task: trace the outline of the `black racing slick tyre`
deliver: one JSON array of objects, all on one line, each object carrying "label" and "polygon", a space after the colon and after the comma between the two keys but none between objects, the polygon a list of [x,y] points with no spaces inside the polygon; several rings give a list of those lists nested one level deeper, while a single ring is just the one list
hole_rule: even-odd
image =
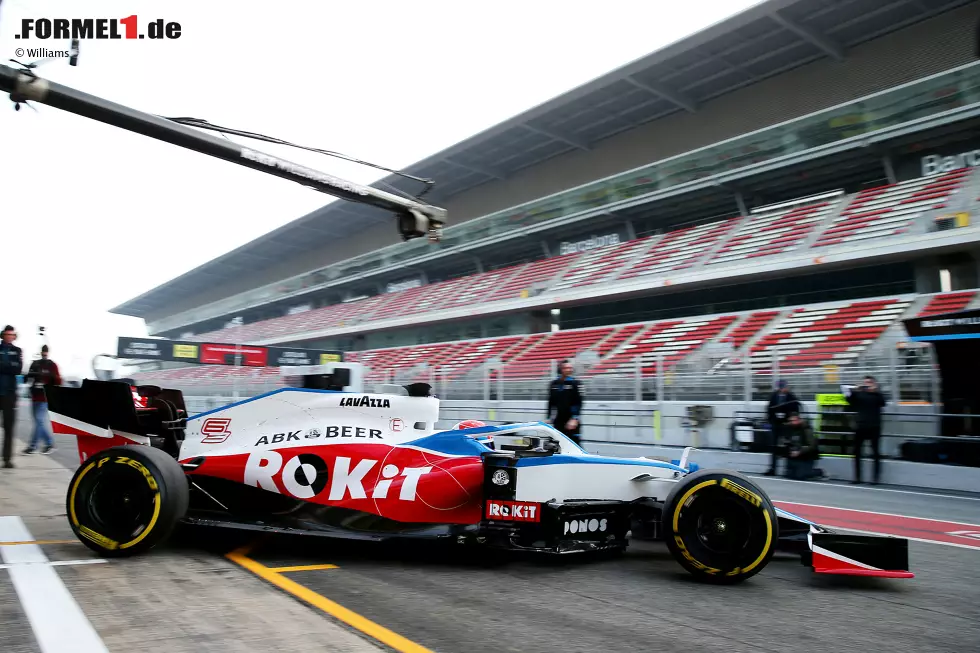
[{"label": "black racing slick tyre", "polygon": [[728,470],[702,470],[682,478],[666,499],[663,515],[665,537],[669,549],[679,564],[700,580],[718,584],[731,584],[741,582],[761,571],[772,558],[778,542],[778,522],[774,508],[766,493],[744,476]]},{"label": "black racing slick tyre", "polygon": [[130,556],[148,550],[168,537],[187,510],[189,498],[188,482],[179,464],[164,451],[143,445],[108,448],[94,455],[82,463],[71,480],[66,499],[66,509],[71,528],[79,539],[89,548],[106,557]]}]

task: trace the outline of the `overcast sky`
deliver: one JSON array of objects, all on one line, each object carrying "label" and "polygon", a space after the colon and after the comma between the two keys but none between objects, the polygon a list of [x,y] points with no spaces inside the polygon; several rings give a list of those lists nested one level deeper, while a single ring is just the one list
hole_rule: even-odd
[{"label": "overcast sky", "polygon": [[[443,0],[416,3],[393,0],[279,0],[275,2],[199,0],[0,0],[0,61],[7,62],[19,47],[68,48],[68,41],[14,39],[23,18],[123,18],[137,12],[141,25],[158,18],[181,23],[182,34],[178,40],[83,40],[78,67],[56,59],[38,71],[48,79],[158,115],[188,116],[341,152],[390,167],[403,167],[589,80],[755,4],[759,0],[690,0],[670,3],[645,0],[504,0],[492,3]],[[15,112],[5,98],[0,106],[0,213],[2,217],[4,285],[0,302],[0,323],[15,325],[28,360],[40,346],[36,327],[47,326],[53,356],[70,375],[91,375],[90,360],[96,353],[114,352],[117,335],[146,335],[143,320],[109,315],[106,310],[327,203],[329,197],[298,185],[45,106]],[[378,171],[299,151],[258,144],[258,148],[364,184],[383,176]]]}]

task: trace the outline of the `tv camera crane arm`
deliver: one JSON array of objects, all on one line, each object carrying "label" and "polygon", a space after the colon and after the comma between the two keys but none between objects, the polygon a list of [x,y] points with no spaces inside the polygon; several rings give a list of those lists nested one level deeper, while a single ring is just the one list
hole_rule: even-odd
[{"label": "tv camera crane arm", "polygon": [[[439,242],[446,218],[446,210],[414,199],[344,180],[308,167],[243,146],[229,140],[202,132],[179,122],[136,110],[36,76],[31,68],[17,69],[0,64],[0,91],[8,93],[16,104],[31,101],[44,104],[85,117],[289,180],[342,199],[374,206],[397,214],[399,232],[404,240],[426,236],[433,242]],[[207,129],[207,122],[187,120],[189,124],[198,123]]]}]

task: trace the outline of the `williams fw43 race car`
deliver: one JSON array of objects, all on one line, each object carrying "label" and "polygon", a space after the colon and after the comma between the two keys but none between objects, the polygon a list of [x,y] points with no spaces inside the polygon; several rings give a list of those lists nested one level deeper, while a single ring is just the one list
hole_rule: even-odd
[{"label": "williams fw43 race car", "polygon": [[349,373],[330,366],[331,372],[302,376],[302,387],[288,387],[188,418],[180,391],[138,385],[143,406],[137,409],[128,383],[85,380],[80,388],[54,387],[48,397],[55,432],[76,435],[81,462],[67,490],[67,516],[79,540],[103,556],[134,555],[164,541],[179,523],[359,540],[425,539],[483,547],[557,554],[626,550],[630,538],[664,541],[678,563],[697,578],[714,583],[739,583],[764,569],[778,549],[796,552],[817,573],[909,578],[907,539],[837,533],[774,507],[766,493],[749,478],[728,470],[698,469],[686,460],[628,459],[589,454],[547,423],[484,426],[462,423],[448,430],[436,429],[440,404],[426,385],[386,386],[380,394],[349,392]]}]

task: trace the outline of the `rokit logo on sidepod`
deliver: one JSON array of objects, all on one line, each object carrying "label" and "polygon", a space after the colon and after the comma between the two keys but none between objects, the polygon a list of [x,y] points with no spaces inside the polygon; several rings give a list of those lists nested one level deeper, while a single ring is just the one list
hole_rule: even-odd
[{"label": "rokit logo on sidepod", "polygon": [[[365,478],[380,461],[369,459],[355,460],[349,457],[339,456],[332,460],[332,470],[324,459],[314,453],[303,453],[292,457],[284,463],[282,454],[276,451],[265,451],[250,454],[245,466],[244,484],[274,492],[281,493],[277,479],[288,495],[301,499],[311,499],[325,491],[329,482],[329,494],[326,498],[331,501],[369,498],[364,486]],[[415,501],[419,479],[432,471],[433,467],[400,467],[393,464],[385,464],[380,471],[380,477],[371,491],[370,499],[386,499],[391,485],[396,478],[402,478],[398,499],[405,501]]]}]

